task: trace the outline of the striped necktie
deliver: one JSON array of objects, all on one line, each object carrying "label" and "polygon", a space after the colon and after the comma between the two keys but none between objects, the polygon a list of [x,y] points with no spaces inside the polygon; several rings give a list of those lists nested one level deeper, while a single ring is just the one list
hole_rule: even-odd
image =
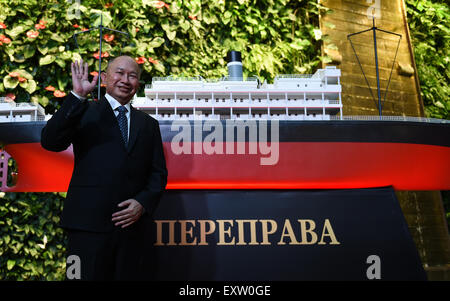
[{"label": "striped necktie", "polygon": [[128,121],[126,116],[126,112],[128,112],[127,108],[125,106],[121,106],[115,109],[118,111],[119,111],[119,113],[117,117],[119,126],[122,136],[124,142],[126,147],[127,147],[128,141]]}]

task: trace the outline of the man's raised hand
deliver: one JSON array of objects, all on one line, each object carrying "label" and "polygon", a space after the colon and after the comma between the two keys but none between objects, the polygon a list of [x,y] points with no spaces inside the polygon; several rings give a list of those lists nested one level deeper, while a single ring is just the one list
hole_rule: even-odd
[{"label": "man's raised hand", "polygon": [[96,83],[98,79],[98,75],[95,75],[92,81],[89,83],[88,76],[88,64],[83,62],[82,58],[81,61],[76,61],[71,64],[72,78],[73,90],[76,94],[82,97],[86,97],[95,87]]}]

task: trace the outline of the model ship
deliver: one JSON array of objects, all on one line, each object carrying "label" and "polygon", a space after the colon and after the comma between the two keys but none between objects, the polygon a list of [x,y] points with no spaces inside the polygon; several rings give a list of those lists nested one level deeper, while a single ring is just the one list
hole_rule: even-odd
[{"label": "model ship", "polygon": [[[343,116],[340,79],[341,71],[332,65],[318,70],[312,75],[278,75],[271,85],[256,78],[243,78],[240,53],[233,52],[228,55],[228,77],[212,80],[199,77],[187,78],[175,77],[153,78],[151,85],[145,86],[145,97],[134,97],[132,106],[147,113],[159,121],[169,173],[168,189],[327,189],[393,186],[396,190],[450,190],[450,125],[448,121],[414,117],[392,116]],[[39,105],[0,101],[0,143],[5,146],[0,161],[1,191],[66,191],[73,168],[72,148],[60,153],[51,153],[40,147],[40,131],[49,117]],[[18,165],[17,181],[11,188],[7,184],[7,162],[11,155]]]}]

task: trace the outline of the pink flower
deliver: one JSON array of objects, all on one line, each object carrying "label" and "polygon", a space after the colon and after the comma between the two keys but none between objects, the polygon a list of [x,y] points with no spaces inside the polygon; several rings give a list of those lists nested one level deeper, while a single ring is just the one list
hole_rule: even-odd
[{"label": "pink flower", "polygon": [[6,29],[7,28],[5,24],[0,22],[0,29]]},{"label": "pink flower", "polygon": [[66,93],[62,91],[58,90],[55,90],[53,94],[55,97],[60,98],[65,97],[66,95]]},{"label": "pink flower", "polygon": [[28,38],[36,38],[39,34],[39,32],[38,31],[30,30],[26,33],[26,34]]},{"label": "pink flower", "polygon": [[138,57],[140,58],[135,58],[135,61],[139,64],[143,64],[147,61],[145,57]]},{"label": "pink flower", "polygon": [[0,45],[4,44],[2,43],[9,44],[11,41],[11,39],[2,34],[0,34],[0,43],[1,43]]},{"label": "pink flower", "polygon": [[158,61],[154,59],[151,57],[149,57],[148,60],[149,62],[154,64],[158,64]]},{"label": "pink flower", "polygon": [[114,34],[105,34],[104,37],[105,41],[109,42],[113,41],[115,37]]},{"label": "pink flower", "polygon": [[159,8],[166,7],[169,11],[170,7],[167,3],[166,3],[162,1],[155,1],[154,3],[153,1],[153,5],[155,8]]},{"label": "pink flower", "polygon": [[11,72],[10,71],[9,76],[14,78],[15,77],[19,77],[20,76],[18,72]]},{"label": "pink flower", "polygon": [[45,25],[41,24],[37,23],[39,24],[35,24],[35,29],[39,30],[40,29],[44,29],[47,27]]},{"label": "pink flower", "polygon": [[[107,52],[102,52],[101,56],[102,58],[105,57],[109,57],[109,53]],[[98,51],[97,53],[93,54],[93,57],[97,59],[99,59],[100,56]]]},{"label": "pink flower", "polygon": [[50,85],[46,87],[45,90],[49,91],[53,91],[51,92],[55,91],[55,87],[54,87]]}]

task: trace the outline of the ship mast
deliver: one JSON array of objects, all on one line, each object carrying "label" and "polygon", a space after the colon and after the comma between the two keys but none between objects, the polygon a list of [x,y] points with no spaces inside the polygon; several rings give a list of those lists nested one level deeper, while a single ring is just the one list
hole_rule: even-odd
[{"label": "ship mast", "polygon": [[100,25],[81,32],[76,32],[73,36],[75,43],[76,47],[79,49],[78,43],[77,40],[77,35],[88,33],[91,31],[99,29],[99,54],[98,77],[97,97],[98,101],[100,98],[101,78],[100,74],[101,74],[102,52],[102,45],[103,31],[111,31],[124,35],[129,39],[129,34],[124,32],[109,28],[103,26],[103,15],[101,12],[100,17]]}]

